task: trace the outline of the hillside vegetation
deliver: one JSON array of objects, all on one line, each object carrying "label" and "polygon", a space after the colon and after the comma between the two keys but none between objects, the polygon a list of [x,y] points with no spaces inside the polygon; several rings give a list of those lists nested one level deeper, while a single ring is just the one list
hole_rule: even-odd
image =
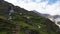
[{"label": "hillside vegetation", "polygon": [[[32,11],[28,11],[24,9],[17,6],[15,6],[12,4],[5,1],[1,2],[0,0],[0,34],[59,34],[60,33],[59,29],[57,25],[55,25],[55,23],[44,17],[38,15],[34,12]],[[10,16],[9,13],[11,9],[12,6],[14,11]],[[12,19],[9,19],[9,18],[11,15]]]}]

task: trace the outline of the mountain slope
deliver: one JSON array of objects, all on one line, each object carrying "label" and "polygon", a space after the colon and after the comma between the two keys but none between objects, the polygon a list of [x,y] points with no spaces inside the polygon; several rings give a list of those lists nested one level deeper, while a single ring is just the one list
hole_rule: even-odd
[{"label": "mountain slope", "polygon": [[[28,11],[24,9],[17,6],[15,6],[10,3],[3,1],[4,3],[0,2],[0,6],[1,8],[0,8],[0,29],[2,29],[2,30],[0,30],[0,34],[8,34],[9,33],[9,34],[59,34],[60,31],[58,30],[59,29],[57,25],[56,26],[55,23],[44,17],[37,15],[35,12],[32,11]],[[11,11],[15,11],[12,14]],[[12,18],[10,19],[10,18]],[[4,29],[4,30],[3,30]],[[2,32],[2,33],[1,33]]]}]

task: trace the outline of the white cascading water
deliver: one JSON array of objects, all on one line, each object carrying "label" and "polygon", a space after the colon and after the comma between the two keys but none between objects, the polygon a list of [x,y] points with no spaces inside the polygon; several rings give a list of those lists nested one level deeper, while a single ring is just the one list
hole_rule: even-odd
[{"label": "white cascading water", "polygon": [[12,19],[12,15],[11,17],[12,13],[14,13],[14,11],[12,7],[11,10],[9,12],[9,16],[8,20]]}]

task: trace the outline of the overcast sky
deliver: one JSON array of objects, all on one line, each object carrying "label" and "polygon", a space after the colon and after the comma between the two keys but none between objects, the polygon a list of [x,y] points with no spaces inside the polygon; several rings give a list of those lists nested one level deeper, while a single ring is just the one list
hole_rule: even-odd
[{"label": "overcast sky", "polygon": [[60,0],[4,0],[7,1],[15,5],[17,5],[27,10],[32,11],[30,10],[35,10],[41,13],[46,13],[52,15],[60,15]]}]

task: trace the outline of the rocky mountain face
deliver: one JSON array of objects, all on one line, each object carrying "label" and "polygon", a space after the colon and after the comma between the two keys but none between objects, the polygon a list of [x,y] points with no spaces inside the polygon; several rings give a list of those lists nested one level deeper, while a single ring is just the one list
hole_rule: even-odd
[{"label": "rocky mountain face", "polygon": [[49,14],[45,14],[37,12],[38,11],[33,10],[33,12],[34,12],[40,16],[50,19],[53,23],[54,21],[56,25],[59,26],[60,29],[60,15],[53,15],[53,16]]},{"label": "rocky mountain face", "polygon": [[52,16],[53,15],[47,15],[43,14],[46,16],[43,16],[49,19],[53,22],[55,22],[56,25],[59,26],[60,29],[60,15],[56,15]]},{"label": "rocky mountain face", "polygon": [[[60,34],[60,30],[58,26],[53,22],[46,18],[38,15],[40,13],[37,13],[33,11],[28,11],[20,7],[16,6],[14,6],[14,5],[3,0],[4,1],[1,0],[0,3],[0,34]],[[1,1],[2,1],[2,2],[1,3]]]}]

